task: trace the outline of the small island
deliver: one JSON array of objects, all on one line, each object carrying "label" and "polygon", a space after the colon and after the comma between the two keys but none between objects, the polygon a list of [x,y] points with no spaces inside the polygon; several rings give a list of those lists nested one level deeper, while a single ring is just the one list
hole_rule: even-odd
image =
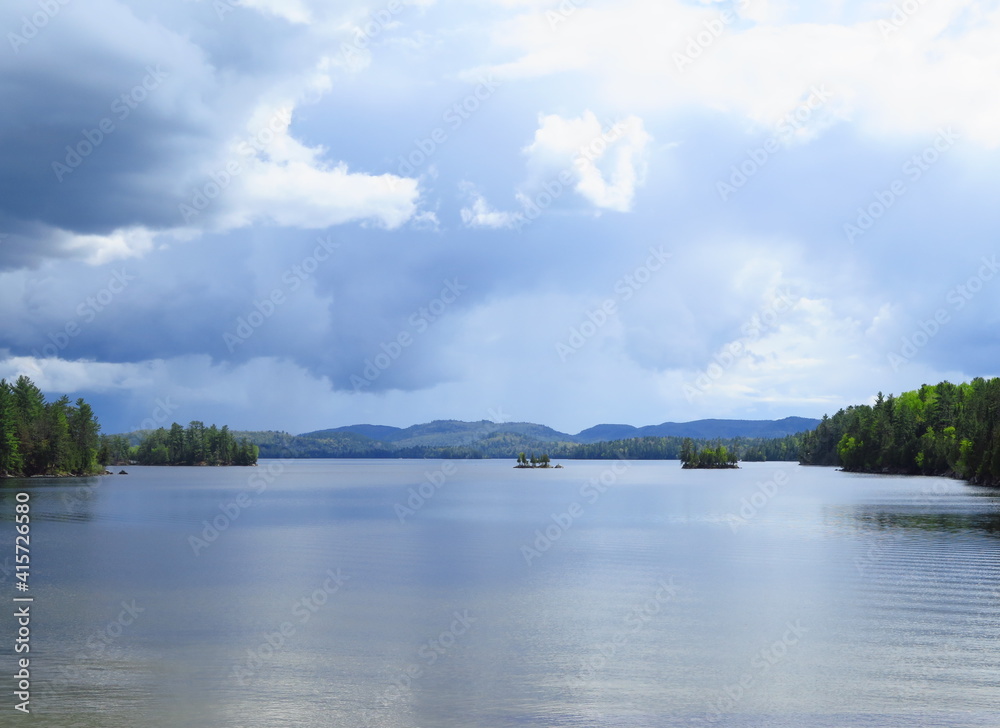
[{"label": "small island", "polygon": [[[533,453],[529,459],[523,451],[518,456],[516,468],[547,468],[552,467],[550,464],[550,458],[548,454],[544,454],[537,458]],[[555,465],[554,468],[562,468],[562,465]]]},{"label": "small island", "polygon": [[715,448],[707,448],[700,450],[690,438],[685,438],[681,447],[680,457],[683,469],[735,469],[739,468],[737,455],[735,451],[731,451],[724,445],[718,442]]},{"label": "small island", "polygon": [[141,431],[131,435],[140,439],[135,445],[126,436],[118,435],[102,438],[102,462],[115,465],[194,466],[256,466],[260,448],[245,437],[236,438],[226,425],[219,428],[214,424],[207,427],[200,421],[191,421],[187,428],[173,422],[169,430],[162,427],[151,431]]}]

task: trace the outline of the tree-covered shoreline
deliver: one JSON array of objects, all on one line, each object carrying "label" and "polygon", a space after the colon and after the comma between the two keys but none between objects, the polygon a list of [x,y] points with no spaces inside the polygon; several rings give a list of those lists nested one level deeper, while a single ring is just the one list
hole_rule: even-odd
[{"label": "tree-covered shoreline", "polygon": [[[456,445],[426,445],[401,447],[353,433],[347,433],[324,437],[308,437],[279,432],[238,432],[259,446],[261,458],[383,459],[516,459],[520,452],[547,452],[553,460],[680,460],[684,436],[647,436],[590,443],[578,443],[543,441],[508,432],[496,432],[466,444]],[[690,438],[700,449],[722,444],[744,462],[794,461],[798,459],[802,435],[798,434],[778,438],[748,437],[700,439]]]},{"label": "tree-covered shoreline", "polygon": [[817,429],[803,434],[800,464],[838,466],[849,472],[883,473],[958,477],[974,484],[1000,486],[1000,378],[980,378],[956,385],[946,381],[933,385],[923,385],[920,389],[886,397],[879,393],[873,405],[859,405],[840,410],[831,417],[824,417]]},{"label": "tree-covered shoreline", "polygon": [[0,379],[0,477],[63,476],[77,476],[103,473],[104,469],[99,462],[99,439],[100,425],[90,406],[80,397],[73,404],[65,395],[49,403],[39,388],[26,376],[22,375],[12,384]]},{"label": "tree-covered shoreline", "polygon": [[251,466],[256,465],[260,449],[245,437],[237,438],[226,425],[219,429],[215,424],[207,427],[200,421],[193,421],[185,428],[175,422],[169,430],[162,428],[144,433],[135,444],[121,434],[102,438],[102,452],[107,452],[103,462],[119,465],[125,464],[183,466]]},{"label": "tree-covered shoreline", "polygon": [[39,388],[26,376],[22,375],[12,384],[0,379],[0,477],[73,477],[105,474],[106,465],[256,465],[259,449],[247,439],[234,436],[227,427],[206,426],[195,420],[185,429],[175,422],[169,431],[162,428],[148,433],[134,444],[121,435],[101,436],[99,423],[90,405],[79,397],[74,404],[64,395],[49,403]]}]

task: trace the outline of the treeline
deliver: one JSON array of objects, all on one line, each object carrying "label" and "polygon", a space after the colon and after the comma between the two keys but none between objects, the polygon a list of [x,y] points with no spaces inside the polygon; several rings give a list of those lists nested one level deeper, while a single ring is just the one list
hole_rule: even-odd
[{"label": "treeline", "polygon": [[364,436],[351,433],[340,433],[331,438],[304,437],[276,431],[249,431],[233,433],[236,437],[246,438],[258,446],[261,458],[365,458],[398,457],[391,446]]},{"label": "treeline", "polygon": [[106,455],[105,461],[117,464],[134,463],[142,465],[194,465],[247,466],[256,464],[259,453],[258,447],[245,437],[238,438],[225,426],[219,428],[214,424],[207,428],[201,421],[193,421],[185,428],[174,422],[169,430],[163,428],[138,434],[138,443],[133,445],[128,438],[118,435],[102,439],[102,448]]},{"label": "treeline", "polygon": [[281,432],[266,431],[238,433],[251,439],[260,448],[260,458],[384,458],[435,459],[462,459],[515,458],[519,451],[542,450],[551,449],[550,443],[542,443],[533,438],[514,433],[497,433],[468,444],[458,445],[422,445],[400,446],[352,433],[338,433],[334,435],[321,437],[303,437]]},{"label": "treeline", "polygon": [[783,438],[773,439],[739,437],[708,440],[679,437],[645,437],[595,443],[564,446],[551,450],[554,457],[570,459],[608,459],[623,458],[631,460],[681,460],[685,441],[690,441],[691,446],[698,449],[724,447],[740,461],[793,461],[798,459],[802,435],[790,435]]},{"label": "treeline", "polygon": [[824,417],[817,429],[803,435],[799,462],[808,465],[839,465],[849,471],[936,475],[953,475],[976,483],[993,484],[1000,482],[1000,379],[977,378],[971,382],[956,385],[946,381],[933,385],[924,385],[918,390],[886,397],[879,393],[874,405],[859,405],[840,410],[833,417]]},{"label": "treeline", "polygon": [[99,423],[90,406],[81,397],[72,404],[66,395],[52,402],[47,402],[42,392],[27,376],[22,375],[12,384],[0,379],[0,476],[69,475],[87,475],[104,472],[99,463]]},{"label": "treeline", "polygon": [[[250,432],[238,434],[251,438],[260,448],[260,456],[267,458],[346,458],[513,459],[521,452],[547,452],[552,459],[583,459],[606,460],[622,458],[633,460],[680,460],[684,437],[643,437],[587,444],[544,442],[519,433],[499,432],[467,444],[446,446],[424,445],[401,447],[353,433],[340,433],[319,438],[296,436],[281,432]],[[699,448],[714,447],[721,443],[741,461],[794,461],[798,459],[801,442],[801,434],[777,439],[742,437],[714,440],[693,439]]]}]

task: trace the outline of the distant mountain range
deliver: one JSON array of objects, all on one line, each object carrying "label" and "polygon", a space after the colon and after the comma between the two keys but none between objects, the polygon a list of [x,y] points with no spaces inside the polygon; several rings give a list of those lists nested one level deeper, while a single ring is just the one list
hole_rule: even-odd
[{"label": "distant mountain range", "polygon": [[329,440],[352,434],[378,442],[392,444],[394,448],[423,447],[450,447],[466,445],[501,434],[511,434],[542,443],[568,443],[587,444],[643,437],[689,437],[697,439],[727,439],[740,437],[759,438],[779,438],[813,429],[819,425],[820,419],[789,417],[779,420],[735,420],[707,419],[684,423],[669,422],[641,427],[618,424],[602,424],[586,429],[575,435],[561,432],[546,426],[530,423],[495,423],[488,421],[470,422],[443,420],[401,428],[379,425],[362,424],[304,433],[297,437],[313,440]]},{"label": "distant mountain range", "polygon": [[[261,458],[515,458],[519,452],[543,454],[568,459],[605,459],[621,457],[640,459],[677,459],[686,436],[703,443],[718,441],[736,451],[742,460],[788,460],[797,458],[800,433],[816,429],[821,420],[790,416],[780,420],[730,420],[708,419],[685,423],[666,423],[641,427],[617,424],[601,424],[573,435],[534,423],[496,423],[485,420],[477,422],[441,420],[404,428],[380,425],[361,424],[316,431],[295,435],[279,431],[232,431],[234,438],[247,438],[259,447]],[[137,445],[149,431],[137,431],[125,434],[131,445]]]},{"label": "distant mountain range", "polygon": [[637,428],[629,425],[600,425],[584,430],[576,435],[576,442],[589,443],[638,437],[688,437],[702,439],[747,437],[776,438],[815,429],[821,420],[801,417],[788,417],[780,420],[733,420],[707,419],[684,423],[674,423],[670,422]]}]

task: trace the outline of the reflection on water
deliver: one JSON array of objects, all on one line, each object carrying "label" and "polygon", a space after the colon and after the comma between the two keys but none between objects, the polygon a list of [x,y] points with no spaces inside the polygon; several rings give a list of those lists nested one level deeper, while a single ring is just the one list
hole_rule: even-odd
[{"label": "reflection on water", "polygon": [[[653,726],[994,726],[1000,614],[1000,494],[944,479],[861,476],[786,463],[749,464],[739,471],[681,471],[676,463],[635,463],[609,472],[610,463],[572,462],[559,471],[517,471],[508,462],[456,462],[453,470],[431,461],[302,461],[248,469],[132,468],[128,477],[6,483],[1,493],[7,553],[13,553],[12,494],[18,486],[32,493],[33,707],[46,726],[398,726]],[[10,695],[10,670],[4,671],[0,686]]]},{"label": "reflection on water", "polygon": [[950,532],[956,534],[966,534],[978,532],[995,537],[1000,537],[1000,513],[963,512],[957,513],[927,513],[920,510],[888,512],[872,506],[859,506],[854,509],[853,517],[857,519],[860,528],[874,531],[904,529],[919,529],[935,532]]}]

